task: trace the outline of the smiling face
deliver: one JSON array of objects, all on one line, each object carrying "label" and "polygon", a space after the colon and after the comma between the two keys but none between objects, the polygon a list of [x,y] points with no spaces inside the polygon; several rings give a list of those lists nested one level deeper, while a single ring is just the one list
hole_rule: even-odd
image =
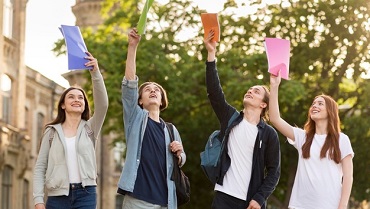
[{"label": "smiling face", "polygon": [[85,108],[85,99],[83,94],[80,90],[76,89],[72,89],[74,90],[70,90],[65,96],[63,104],[61,106],[62,109],[65,110],[66,113],[77,113],[81,114],[84,112]]},{"label": "smiling face", "polygon": [[328,118],[328,110],[327,112],[326,102],[324,98],[320,96],[318,97],[316,97],[311,106],[309,110],[309,113],[312,120],[316,122],[318,120],[323,120]]}]

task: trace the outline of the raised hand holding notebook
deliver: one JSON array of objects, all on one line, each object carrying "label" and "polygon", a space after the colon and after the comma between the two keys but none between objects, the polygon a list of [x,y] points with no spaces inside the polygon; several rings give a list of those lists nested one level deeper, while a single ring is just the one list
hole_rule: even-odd
[{"label": "raised hand holding notebook", "polygon": [[146,2],[144,6],[140,17],[138,23],[137,28],[139,36],[140,35],[145,34],[147,18],[147,14],[151,6],[152,5],[154,0],[146,0]]},{"label": "raised hand holding notebook", "polygon": [[85,64],[88,61],[83,57],[87,56],[85,52],[87,51],[87,48],[81,34],[80,30],[78,26],[73,26],[61,25],[61,27],[59,28],[62,33],[64,37],[67,49],[68,59],[68,69],[71,70],[75,70],[92,69],[92,67],[86,67]]},{"label": "raised hand holding notebook", "polygon": [[289,80],[289,73],[290,51],[290,44],[289,40],[287,40],[276,38],[265,38],[265,42],[264,43],[266,51],[266,53],[268,61],[268,72],[274,75],[278,75],[278,74],[280,70],[280,74],[283,79]]},{"label": "raised hand holding notebook", "polygon": [[220,41],[220,27],[217,13],[202,13],[201,15],[201,19],[204,29],[204,38],[205,40],[208,36],[209,32],[213,29],[215,33],[214,38],[211,40],[218,42]]}]

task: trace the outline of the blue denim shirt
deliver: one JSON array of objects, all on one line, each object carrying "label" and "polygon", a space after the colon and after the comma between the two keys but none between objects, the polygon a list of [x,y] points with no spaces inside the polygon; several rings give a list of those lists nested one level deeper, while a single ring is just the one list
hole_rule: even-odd
[{"label": "blue denim shirt", "polygon": [[[131,192],[133,191],[137,175],[137,171],[140,163],[142,144],[144,134],[149,116],[147,110],[141,108],[138,104],[138,79],[136,76],[136,80],[127,80],[123,77],[122,86],[122,97],[123,111],[124,129],[126,141],[126,159],[118,184],[119,188],[126,191]],[[168,209],[177,209],[176,190],[174,182],[170,179],[172,174],[174,162],[173,161],[172,153],[169,148],[168,148],[166,154],[166,161],[168,193]],[[170,137],[166,127],[164,131],[165,135],[165,140],[166,146],[169,147],[170,141]],[[181,138],[175,126],[174,129],[174,139],[181,142]],[[181,155],[182,161],[181,166],[185,163],[186,159],[184,151]]]}]

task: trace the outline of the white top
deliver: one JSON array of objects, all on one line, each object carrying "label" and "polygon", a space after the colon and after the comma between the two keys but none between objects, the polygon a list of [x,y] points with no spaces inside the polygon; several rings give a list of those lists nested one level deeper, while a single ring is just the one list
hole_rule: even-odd
[{"label": "white top", "polygon": [[252,165],[253,159],[253,153],[255,142],[258,132],[257,126],[250,123],[247,120],[243,119],[240,123],[233,128],[230,133],[228,143],[228,154],[231,159],[231,163],[230,167],[226,173],[223,180],[223,185],[215,184],[215,190],[225,193],[234,197],[242,200],[246,200],[249,185],[251,176]]},{"label": "white top", "polygon": [[76,143],[76,136],[69,138],[65,137],[66,141],[67,157],[67,164],[69,176],[69,179],[70,183],[81,183],[81,179],[79,171],[78,163],[77,162]]},{"label": "white top", "polygon": [[[343,174],[342,169],[342,164],[337,164],[328,157],[320,159],[320,155],[321,149],[326,139],[326,135],[319,135],[315,134],[313,140],[310,151],[310,158],[305,160],[302,156],[302,147],[306,139],[306,134],[304,130],[299,128],[293,128],[295,140],[295,142],[288,138],[288,142],[294,146],[298,151],[298,165],[292,192],[289,204],[289,208],[298,209],[315,209],[319,208],[328,209],[337,209],[340,201],[342,184],[342,178]],[[341,151],[341,159],[342,159],[349,155],[354,156],[350,141],[347,135],[340,133],[339,140],[339,147]]]}]

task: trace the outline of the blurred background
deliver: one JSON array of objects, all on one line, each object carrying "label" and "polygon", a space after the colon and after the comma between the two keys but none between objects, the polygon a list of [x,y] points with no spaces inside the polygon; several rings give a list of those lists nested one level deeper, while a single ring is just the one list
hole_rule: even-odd
[{"label": "blurred background", "polygon": [[[269,85],[268,65],[264,45],[264,38],[269,37],[287,39],[291,42],[290,80],[283,80],[280,89],[279,101],[281,114],[290,124],[303,128],[309,108],[315,96],[323,93],[332,96],[339,104],[342,131],[349,136],[355,153],[354,162],[354,178],[349,209],[369,209],[370,193],[370,104],[370,94],[366,92],[370,87],[370,2],[366,0],[273,0],[227,0],[223,1],[195,0],[154,1],[148,13],[147,29],[140,42],[137,54],[137,74],[140,82],[153,81],[161,84],[168,92],[169,106],[162,114],[163,119],[173,123],[179,130],[188,157],[183,169],[191,181],[191,201],[180,208],[199,209],[210,208],[213,195],[213,185],[207,180],[200,167],[200,154],[209,136],[219,125],[207,99],[205,83],[205,71],[206,51],[203,44],[203,30],[199,14],[206,12],[218,13],[221,30],[221,40],[218,44],[217,64],[224,92],[229,103],[241,110],[243,96],[249,87],[256,84]],[[65,57],[66,49],[59,30],[56,34],[45,35],[36,45],[27,33],[35,32],[37,23],[42,26],[44,20],[61,18],[55,25],[67,24],[79,26],[88,49],[99,61],[108,91],[110,105],[103,132],[97,145],[98,171],[98,209],[121,209],[122,197],[116,193],[118,179],[125,161],[125,141],[123,129],[121,97],[121,85],[125,64],[127,48],[127,31],[136,26],[145,1],[127,0],[86,0],[66,1],[53,9],[58,11],[67,8],[68,13],[49,12],[51,7],[37,7],[39,21],[29,19],[27,6],[38,0],[4,0],[2,10],[2,31],[0,61],[0,209],[22,209],[33,208],[32,191],[32,174],[44,125],[55,117],[56,103],[65,87],[77,84],[83,86],[91,100],[91,85],[87,71],[68,71]],[[278,186],[268,200],[268,209],[286,209],[294,180],[298,156],[297,151],[280,135],[281,149],[281,176]],[[50,58],[34,62],[32,54],[51,36],[53,42],[47,51],[54,55]],[[65,60],[59,64],[38,65],[37,62],[48,62],[61,57]]]}]

